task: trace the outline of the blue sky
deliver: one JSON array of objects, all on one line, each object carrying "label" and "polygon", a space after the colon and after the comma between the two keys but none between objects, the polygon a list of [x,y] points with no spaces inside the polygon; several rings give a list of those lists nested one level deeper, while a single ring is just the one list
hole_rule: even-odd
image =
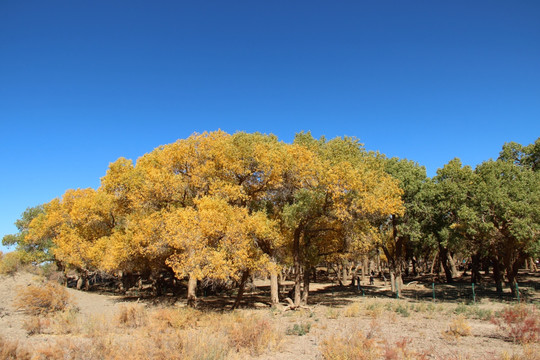
[{"label": "blue sky", "polygon": [[194,1],[0,1],[0,147],[3,163],[0,179],[0,236],[17,231],[13,224],[25,208],[47,202],[71,188],[97,187],[109,164],[120,156],[135,159],[157,147],[205,130],[243,131],[272,133],[288,143],[298,131],[311,130],[315,137],[356,136],[371,150],[416,161],[426,167],[430,176],[455,156],[472,166],[497,155],[504,142],[513,141],[528,145],[540,135],[540,1],[518,1]]}]

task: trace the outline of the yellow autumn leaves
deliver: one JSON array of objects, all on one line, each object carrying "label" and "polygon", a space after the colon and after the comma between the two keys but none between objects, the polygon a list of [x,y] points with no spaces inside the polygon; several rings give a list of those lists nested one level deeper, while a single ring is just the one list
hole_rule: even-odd
[{"label": "yellow autumn leaves", "polygon": [[316,248],[328,253],[345,251],[343,238],[364,239],[359,232],[368,232],[369,218],[399,214],[402,210],[401,193],[396,182],[382,170],[378,155],[367,153],[355,139],[337,138],[329,141],[313,139],[310,134],[298,134],[294,144],[285,144],[272,135],[240,133],[231,135],[221,131],[193,135],[160,147],[138,159],[136,163],[122,158],[111,164],[98,189],[69,190],[59,199],[55,199],[44,206],[44,212],[31,222],[28,236],[35,242],[52,241],[54,257],[66,265],[82,270],[155,272],[170,269],[179,277],[209,278],[222,280],[239,278],[243,272],[268,271],[294,258],[298,261],[316,261],[319,257]]}]

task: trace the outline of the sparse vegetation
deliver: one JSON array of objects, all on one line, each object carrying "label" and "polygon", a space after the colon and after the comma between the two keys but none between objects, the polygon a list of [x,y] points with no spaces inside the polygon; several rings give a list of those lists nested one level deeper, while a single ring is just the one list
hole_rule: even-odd
[{"label": "sparse vegetation", "polygon": [[70,305],[74,305],[73,301],[65,288],[58,284],[53,282],[47,282],[40,285],[29,285],[18,290],[15,302],[16,307],[31,315],[45,315],[65,310]]},{"label": "sparse vegetation", "polygon": [[4,274],[9,275],[16,273],[22,265],[19,253],[15,252],[11,252],[3,255],[0,251],[0,274]]},{"label": "sparse vegetation", "polygon": [[311,328],[311,323],[305,322],[303,323],[296,323],[291,326],[287,329],[287,335],[290,335],[303,336],[309,333]]},{"label": "sparse vegetation", "polygon": [[515,306],[506,308],[503,310],[496,313],[493,317],[492,322],[497,325],[502,332],[504,334],[515,342],[524,343],[531,343],[540,341],[540,315],[534,306],[517,305]]}]

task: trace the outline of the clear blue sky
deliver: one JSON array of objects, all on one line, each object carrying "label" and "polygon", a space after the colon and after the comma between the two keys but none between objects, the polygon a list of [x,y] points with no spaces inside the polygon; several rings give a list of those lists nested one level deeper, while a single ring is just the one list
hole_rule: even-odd
[{"label": "clear blue sky", "polygon": [[207,130],[272,132],[285,141],[291,141],[296,131],[311,130],[315,137],[356,136],[371,150],[416,161],[426,166],[429,176],[455,156],[472,166],[497,155],[504,142],[513,141],[528,145],[540,136],[540,1],[377,1],[109,1],[1,0],[0,5],[0,149],[2,156],[0,183],[0,236],[17,231],[13,223],[25,209],[62,195],[67,188],[97,187],[109,164],[120,156],[135,159],[158,146]]}]

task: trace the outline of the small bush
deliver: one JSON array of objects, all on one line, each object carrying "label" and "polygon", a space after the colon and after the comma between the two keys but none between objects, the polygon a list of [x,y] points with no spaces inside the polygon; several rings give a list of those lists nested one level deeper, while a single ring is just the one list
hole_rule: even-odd
[{"label": "small bush", "polygon": [[395,343],[389,343],[385,340],[378,340],[360,331],[356,331],[350,335],[344,336],[334,335],[322,341],[320,348],[323,359],[328,360],[373,360],[377,359],[392,360],[412,360],[427,359],[429,354],[421,354],[407,348],[412,340],[405,338],[400,340]]},{"label": "small bush", "polygon": [[407,305],[404,305],[400,304],[395,308],[395,312],[399,314],[404,317],[409,317],[410,315],[409,311],[408,310]]},{"label": "small bush", "polygon": [[338,309],[333,308],[329,308],[326,313],[327,318],[330,319],[335,319],[339,318],[340,313],[339,313]]},{"label": "small bush", "polygon": [[520,353],[515,353],[511,355],[506,352],[505,352],[500,356],[499,360],[540,360],[540,346],[538,345],[525,345],[522,352]]},{"label": "small bush", "polygon": [[78,313],[78,309],[74,308],[70,308],[62,312],[57,313],[52,319],[52,324],[55,333],[60,334],[66,334],[75,333],[79,330]]},{"label": "small bush", "polygon": [[24,321],[23,324],[23,328],[27,331],[28,335],[36,335],[45,333],[45,330],[49,328],[51,324],[51,322],[49,318],[45,318],[37,316],[31,316],[31,317]]},{"label": "small bush", "polygon": [[120,307],[119,312],[117,316],[118,323],[122,326],[134,328],[145,326],[147,324],[148,316],[146,309],[143,305],[124,305]]},{"label": "small bush", "polygon": [[514,342],[525,343],[530,343],[540,341],[540,315],[533,306],[518,305],[516,306],[507,308],[495,314],[492,320],[506,336],[510,337]]},{"label": "small bush", "polygon": [[359,303],[355,303],[353,304],[352,304],[346,308],[345,307],[344,316],[347,317],[356,317],[360,316],[361,312],[361,308]]},{"label": "small bush", "polygon": [[40,286],[32,285],[18,289],[15,301],[16,307],[31,315],[42,315],[65,310],[69,305],[73,305],[72,300],[67,290],[58,284],[52,282],[48,282]]},{"label": "small bush", "polygon": [[14,341],[6,340],[2,337],[0,337],[0,360],[29,360],[32,358],[30,352],[24,347],[20,346],[19,341]]},{"label": "small bush", "polygon": [[21,268],[22,264],[19,254],[16,252],[11,252],[6,254],[0,254],[0,274],[11,275],[17,272]]},{"label": "small bush", "polygon": [[451,322],[448,329],[444,331],[443,336],[447,338],[451,338],[456,340],[463,336],[467,336],[471,335],[471,328],[469,324],[461,314]]},{"label": "small bush", "polygon": [[326,360],[371,360],[380,359],[382,354],[382,349],[377,344],[375,339],[366,337],[362,332],[358,331],[346,337],[344,336],[335,335],[323,340],[320,347],[322,357]]},{"label": "small bush", "polygon": [[297,323],[287,329],[286,334],[288,335],[292,335],[301,336],[305,335],[310,332],[311,327],[311,323]]},{"label": "small bush", "polygon": [[259,318],[239,318],[230,325],[226,331],[229,345],[237,351],[246,350],[252,355],[258,355],[277,341],[273,327],[267,319]]},{"label": "small bush", "polygon": [[160,308],[156,310],[151,313],[151,320],[155,323],[160,327],[179,329],[184,329],[191,326],[195,326],[197,322],[203,315],[201,311],[191,308],[173,309],[164,307],[166,308]]}]

